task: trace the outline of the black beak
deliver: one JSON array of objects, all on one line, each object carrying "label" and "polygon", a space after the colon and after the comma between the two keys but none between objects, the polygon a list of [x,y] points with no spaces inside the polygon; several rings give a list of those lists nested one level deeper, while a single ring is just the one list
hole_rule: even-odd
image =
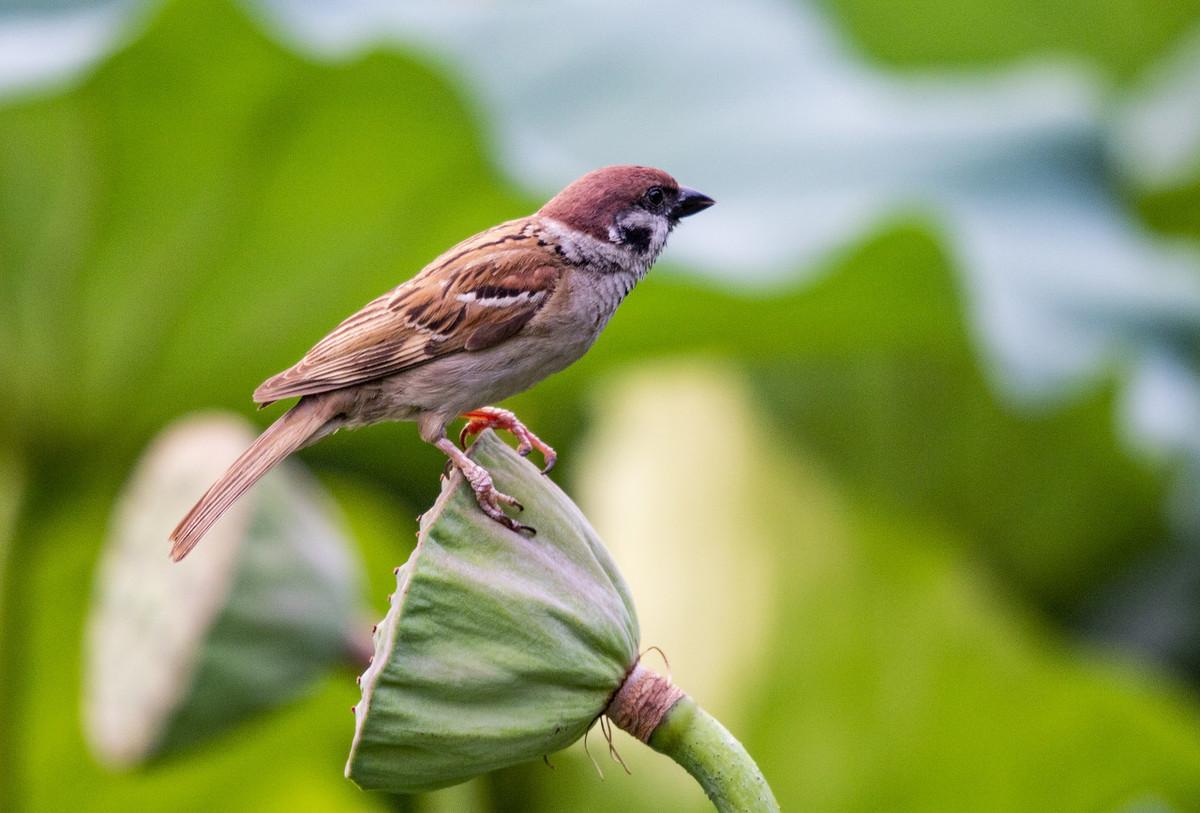
[{"label": "black beak", "polygon": [[677,201],[671,212],[671,218],[678,219],[695,214],[713,205],[715,200],[693,189],[686,187],[680,187]]}]

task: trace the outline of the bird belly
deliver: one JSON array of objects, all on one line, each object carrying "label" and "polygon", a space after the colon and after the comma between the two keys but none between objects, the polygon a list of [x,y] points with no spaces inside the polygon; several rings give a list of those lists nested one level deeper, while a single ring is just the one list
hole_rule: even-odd
[{"label": "bird belly", "polygon": [[473,352],[462,352],[436,359],[420,366],[363,386],[359,395],[359,407],[353,423],[358,425],[385,420],[423,420],[429,416],[435,416],[444,423],[471,409],[501,401],[529,388],[547,376],[564,368],[584,354],[591,343],[552,341],[547,337],[532,335],[513,338],[495,347]]}]

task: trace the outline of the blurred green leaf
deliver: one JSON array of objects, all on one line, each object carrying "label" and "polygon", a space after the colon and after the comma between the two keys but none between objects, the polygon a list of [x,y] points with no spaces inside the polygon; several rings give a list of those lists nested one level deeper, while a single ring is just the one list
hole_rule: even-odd
[{"label": "blurred green leaf", "polygon": [[762,769],[783,783],[780,797],[806,800],[813,809],[936,809],[1094,811],[1155,802],[1166,809],[1189,810],[1200,806],[1200,709],[1182,685],[1063,643],[1022,611],[1000,587],[954,550],[957,541],[936,529],[891,517],[869,505],[846,501],[841,558],[824,543],[795,545],[781,553],[780,569],[796,573],[808,565],[794,603],[780,621],[769,685],[762,695],[750,745],[771,756]]},{"label": "blurred green leaf", "polygon": [[0,266],[16,270],[0,276],[0,323],[6,345],[22,352],[0,354],[0,370],[11,383],[11,398],[0,415],[0,428],[28,443],[73,447],[106,440],[128,456],[152,430],[182,409],[215,404],[246,407],[255,384],[293,361],[325,331],[368,300],[410,276],[449,243],[528,208],[505,191],[484,159],[473,118],[447,83],[402,55],[375,55],[334,68],[305,61],[270,41],[232,4],[181,0],[166,5],[143,36],[101,65],[80,87],[58,97],[0,109]]},{"label": "blurred green leaf", "polygon": [[1200,2],[1189,0],[1061,0],[1050,3],[1027,0],[947,2],[943,0],[918,0],[901,4],[880,0],[826,0],[851,34],[875,56],[893,64],[927,66],[931,64],[968,66],[1005,61],[1022,56],[1048,52],[1093,60],[1120,77],[1129,76],[1200,17]]},{"label": "blurred green leaf", "polygon": [[[1103,389],[1038,413],[1002,403],[984,374],[966,322],[967,307],[947,266],[920,232],[895,232],[861,248],[840,272],[814,287],[793,311],[797,349],[794,359],[768,366],[757,375],[766,396],[779,405],[782,424],[858,490],[898,510],[946,522],[977,546],[975,553],[1044,603],[1066,609],[1165,537],[1162,503],[1165,489],[1160,476],[1120,445],[1109,392]],[[824,317],[841,321],[856,346],[849,357],[839,357],[808,327]]]},{"label": "blurred green leaf", "polygon": [[[1170,189],[1157,191],[1147,194],[1140,202],[1140,209],[1144,217],[1159,230],[1180,236],[1200,239],[1200,177],[1192,181]],[[1200,166],[1196,172],[1200,175]]]}]

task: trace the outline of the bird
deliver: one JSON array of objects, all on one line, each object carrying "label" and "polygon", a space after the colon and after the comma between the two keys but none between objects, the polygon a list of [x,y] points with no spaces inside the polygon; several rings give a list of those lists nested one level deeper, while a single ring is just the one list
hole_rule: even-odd
[{"label": "bird", "polygon": [[547,474],[557,459],[556,451],[530,431],[511,411],[492,406],[572,364],[588,351],[618,307],[653,265],[678,222],[715,204],[713,198],[680,184],[664,170],[638,165],[616,165],[593,170],[568,185],[532,215],[504,222],[462,241],[433,260],[414,277],[372,301],[337,325],[293,366],[267,379],[252,394],[260,408],[298,396],[299,401],[267,428],[200,498],[169,535],[171,559],[182,560],[229,507],[269,470],[291,454],[336,432],[384,421],[413,421],[421,438],[442,451],[467,480],[483,513],[515,532],[535,532],[506,513],[504,507],[523,510],[518,500],[497,490],[489,472],[448,439],[447,426],[460,417],[467,419],[458,439],[464,450],[469,437],[490,427],[511,432],[522,455],[539,450]]}]

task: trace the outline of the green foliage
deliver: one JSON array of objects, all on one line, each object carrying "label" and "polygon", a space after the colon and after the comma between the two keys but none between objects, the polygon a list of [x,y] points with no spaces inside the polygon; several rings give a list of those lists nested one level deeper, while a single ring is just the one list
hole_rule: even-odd
[{"label": "green foliage", "polygon": [[1194,178],[1190,183],[1183,184],[1171,189],[1153,193],[1140,202],[1141,211],[1149,222],[1162,231],[1184,237],[1200,238],[1200,166],[1197,166]]},{"label": "green foliage", "polygon": [[[813,808],[895,809],[943,809],[965,804],[976,810],[1077,810],[1117,809],[1151,799],[1182,811],[1200,805],[1200,740],[1195,733],[1200,711],[1181,688],[1132,672],[1093,653],[1063,646],[954,549],[954,540],[927,526],[907,523],[848,501],[837,507],[830,540],[792,546],[779,567],[794,573],[817,560],[803,577],[805,587],[780,622],[770,687],[761,699],[755,731],[746,744],[772,756],[762,767],[783,798],[808,800]],[[821,636],[798,632],[812,617],[825,621]],[[793,770],[805,764],[839,766],[828,772]],[[817,502],[817,494],[797,494],[797,498]],[[792,710],[784,726],[780,718],[783,707]]]},{"label": "green foliage", "polygon": [[0,372],[10,384],[10,398],[0,416],[0,436],[39,446],[85,448],[106,439],[113,452],[130,456],[156,427],[185,409],[214,404],[243,408],[258,381],[286,366],[345,315],[408,276],[460,237],[528,208],[501,187],[484,159],[472,118],[448,85],[429,70],[401,56],[374,55],[340,68],[307,63],[270,41],[230,4],[168,3],[146,34],[68,94],[4,109],[0,117],[0,266],[17,270],[0,278],[0,339],[23,352],[0,354]]},{"label": "green foliage", "polygon": [[844,27],[873,54],[889,62],[909,66],[947,65],[971,66],[1044,53],[1088,59],[1124,78],[1140,67],[1194,23],[1200,13],[1200,2],[1193,0],[1058,0],[1048,3],[1035,0],[1007,0],[999,3],[986,0],[968,0],[952,3],[936,0],[896,3],[874,0],[825,0],[844,20]]}]

